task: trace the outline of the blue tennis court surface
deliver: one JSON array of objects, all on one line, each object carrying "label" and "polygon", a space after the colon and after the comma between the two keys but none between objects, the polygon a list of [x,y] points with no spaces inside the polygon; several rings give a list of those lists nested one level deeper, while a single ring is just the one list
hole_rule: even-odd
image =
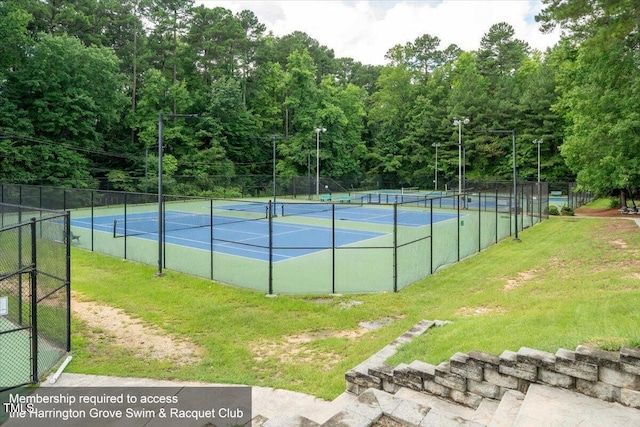
[{"label": "blue tennis court surface", "polygon": [[[165,235],[165,242],[209,251],[213,248],[215,252],[251,258],[265,261],[269,261],[269,224],[267,220],[259,220],[238,222],[238,218],[217,216],[213,229],[207,226],[167,231]],[[273,261],[276,262],[317,252],[332,247],[334,237],[336,247],[347,245],[382,236],[386,233],[383,233],[335,228],[335,236],[330,227],[324,227],[308,225],[287,224],[274,221],[272,234],[273,242]],[[121,215],[94,217],[94,229],[113,234],[114,220],[123,220]],[[126,238],[138,238],[157,241],[157,222],[148,221],[149,232],[132,231],[135,235]],[[90,228],[90,218],[79,218],[71,221],[72,226]],[[128,219],[143,218],[148,219],[150,213],[127,215]],[[167,217],[181,213],[167,211]],[[114,240],[120,240],[124,245],[124,239],[120,237],[113,237]],[[229,222],[219,225],[218,223],[225,220]]]},{"label": "blue tennis court surface", "polygon": [[[364,207],[355,205],[352,207],[347,204],[344,205],[336,204],[335,215],[335,220],[344,220],[389,225],[394,225],[394,216],[393,209],[389,208],[380,208]],[[429,210],[415,210],[398,208],[398,225],[408,227],[420,227],[430,225],[433,220],[433,223],[454,219],[458,216],[453,214],[434,212],[432,218]],[[319,210],[316,204],[284,204],[278,208],[284,216],[294,215],[299,216],[303,215],[318,218],[331,219],[333,214],[331,209],[331,205],[326,205],[326,210]]]},{"label": "blue tennis court surface", "polygon": [[[174,211],[165,211],[165,240],[166,244],[174,244],[209,251],[226,254],[246,257],[264,261],[269,261],[269,225],[263,205],[257,205],[253,215],[245,204],[237,207],[227,205],[224,210],[231,212],[237,210],[239,214],[213,214],[213,229],[211,215]],[[272,223],[272,260],[276,262],[310,254],[335,247],[350,245],[383,236],[389,232],[366,231],[335,227],[335,233],[330,226],[283,223],[275,217]],[[93,226],[95,230],[106,232],[112,236],[115,245],[124,245],[124,235],[128,239],[137,238],[158,241],[158,229],[157,214],[146,212],[127,214],[126,224],[123,215],[113,215],[94,217]],[[394,220],[393,211],[389,209],[351,207],[335,209],[335,219],[392,225]],[[327,219],[332,217],[331,205],[308,205],[305,212],[305,204],[279,204],[276,209],[288,216],[308,216]],[[431,224],[431,213],[424,211],[398,210],[398,226],[420,227]],[[71,220],[71,226],[91,229],[91,218],[76,218]],[[433,213],[433,223],[456,218],[456,214]],[[286,210],[296,208],[296,212]]]}]

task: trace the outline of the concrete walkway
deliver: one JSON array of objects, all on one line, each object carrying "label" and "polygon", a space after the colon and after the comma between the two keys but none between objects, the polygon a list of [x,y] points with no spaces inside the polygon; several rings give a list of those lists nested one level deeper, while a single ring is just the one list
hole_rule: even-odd
[{"label": "concrete walkway", "polygon": [[[331,402],[309,395],[297,392],[256,386],[252,388],[252,418],[259,415],[270,419],[278,417],[301,415],[321,425],[346,406],[356,401],[357,397],[351,394],[344,393]],[[161,380],[138,378],[116,377],[66,373],[63,373],[54,384],[50,383],[49,379],[41,383],[41,387],[232,387],[235,385]]]}]

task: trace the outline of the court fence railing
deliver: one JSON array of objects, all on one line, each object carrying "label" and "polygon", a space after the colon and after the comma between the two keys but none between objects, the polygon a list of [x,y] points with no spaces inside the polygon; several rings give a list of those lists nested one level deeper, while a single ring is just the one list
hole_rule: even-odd
[{"label": "court fence railing", "polygon": [[[1,202],[70,212],[71,242],[73,246],[158,267],[160,273],[165,268],[267,293],[312,294],[358,293],[397,291],[433,273],[443,266],[457,262],[509,237],[518,237],[519,232],[548,218],[549,187],[547,183],[518,183],[516,195],[511,186],[462,194],[403,192],[392,194],[370,193],[332,194],[331,200],[323,203],[305,201],[250,199],[220,199],[165,195],[161,201],[163,215],[161,239],[158,239],[160,203],[156,194],[7,184],[0,185]],[[360,220],[357,215],[367,210],[367,218]]]},{"label": "court fence railing", "polygon": [[0,392],[29,384],[35,384],[49,372],[71,348],[70,335],[70,215],[66,212],[55,211],[19,205],[0,203]]}]

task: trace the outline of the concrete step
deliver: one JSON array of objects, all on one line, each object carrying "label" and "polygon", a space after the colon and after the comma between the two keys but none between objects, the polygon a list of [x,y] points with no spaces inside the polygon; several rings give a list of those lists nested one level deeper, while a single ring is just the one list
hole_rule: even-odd
[{"label": "concrete step", "polygon": [[636,427],[640,426],[640,410],[630,408],[617,403],[607,402],[567,390],[533,383],[529,388],[515,421],[514,427],[543,427],[547,426],[578,427]]},{"label": "concrete step", "polygon": [[261,416],[266,420],[259,420],[262,424],[253,423],[254,427],[260,427],[268,420],[274,419],[284,416],[294,416],[299,415],[312,421],[320,425],[332,416],[343,409],[349,404],[356,401],[357,397],[349,393],[343,393],[332,401],[328,401],[305,394],[277,389],[273,389],[257,387],[253,387],[252,391],[253,413]]},{"label": "concrete step", "polygon": [[251,419],[251,427],[263,427],[264,425],[268,420],[269,419],[261,415],[258,415]]},{"label": "concrete step", "polygon": [[475,410],[438,397],[433,395],[415,391],[405,388],[400,388],[394,395],[394,396],[415,402],[428,407],[450,415],[450,416],[475,422],[484,425],[488,424],[497,409],[499,402],[488,399],[484,399],[480,406]]},{"label": "concrete step", "polygon": [[[369,389],[358,397],[357,401],[348,405],[321,426],[326,427],[346,426],[353,427],[370,427],[383,418],[396,422],[403,426],[425,427],[429,426],[440,427],[483,427],[487,425],[465,417],[472,417],[476,415],[476,411],[453,404],[431,396],[405,389],[398,390],[400,394],[393,395],[377,389]],[[486,407],[479,412],[491,410]]]},{"label": "concrete step", "polygon": [[487,427],[513,427],[517,416],[519,412],[525,397],[523,393],[513,390],[508,390],[503,396]]},{"label": "concrete step", "polygon": [[305,417],[298,415],[293,416],[281,416],[270,419],[260,426],[264,427],[317,427],[321,425]]}]

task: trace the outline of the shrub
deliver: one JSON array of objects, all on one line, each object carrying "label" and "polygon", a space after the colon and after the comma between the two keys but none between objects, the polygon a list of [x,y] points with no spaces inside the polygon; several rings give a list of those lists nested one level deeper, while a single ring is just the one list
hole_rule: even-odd
[{"label": "shrub", "polygon": [[549,207],[549,215],[553,215],[555,216],[560,215],[560,213],[557,207],[553,205],[552,205],[550,206]]},{"label": "shrub", "polygon": [[569,206],[565,205],[563,205],[561,209],[561,215],[569,216],[573,216],[575,214],[573,210]]}]

